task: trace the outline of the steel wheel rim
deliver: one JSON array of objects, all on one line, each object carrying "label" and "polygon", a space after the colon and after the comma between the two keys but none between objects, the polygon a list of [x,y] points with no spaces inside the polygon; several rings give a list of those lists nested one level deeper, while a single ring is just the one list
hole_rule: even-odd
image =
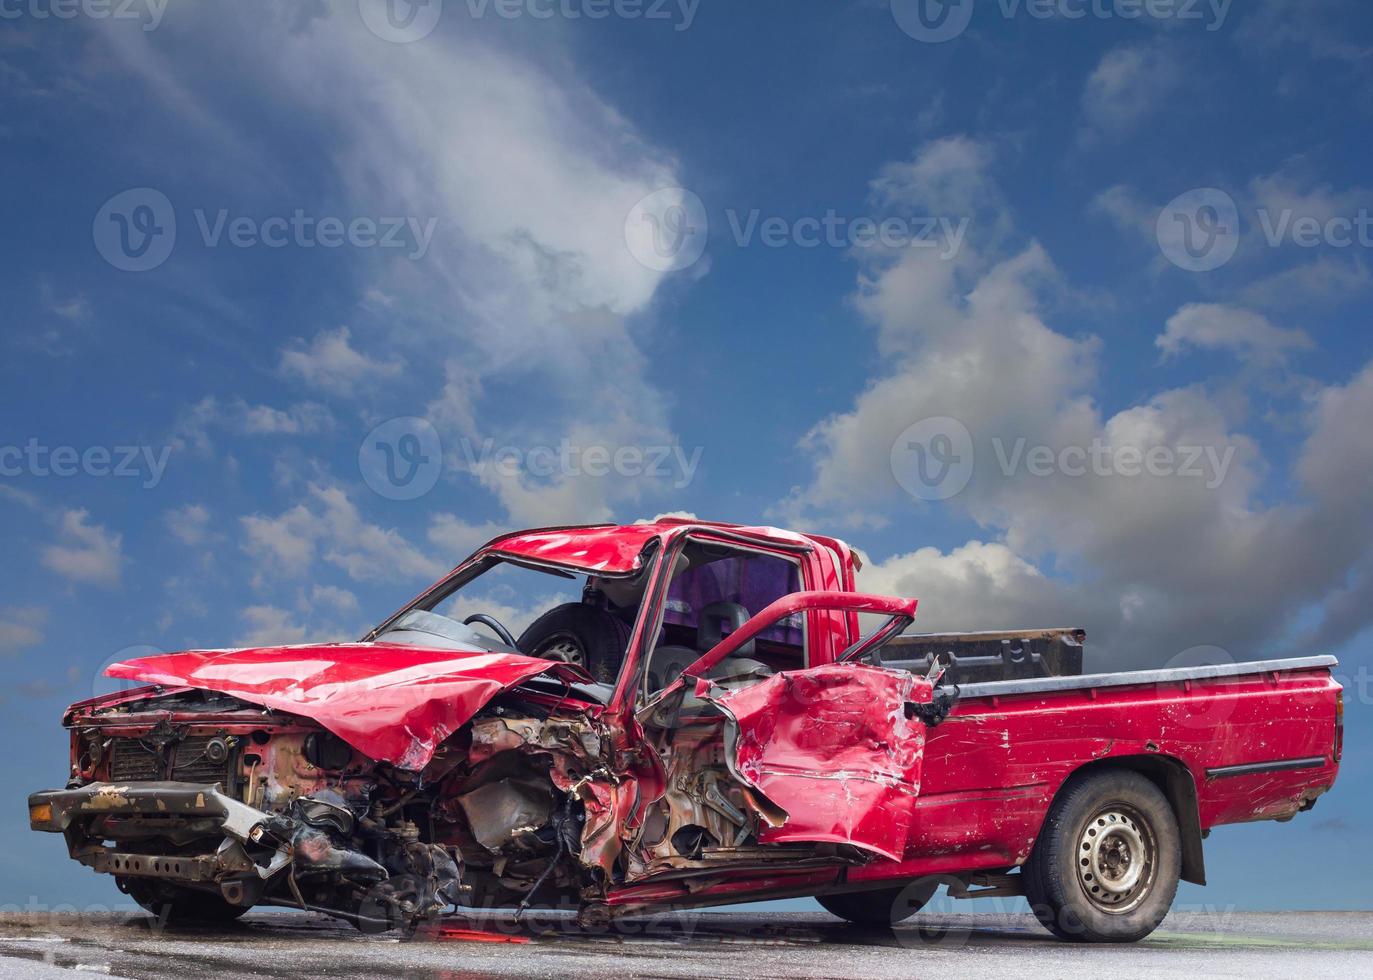
[{"label": "steel wheel rim", "polygon": [[586,663],[585,653],[579,641],[572,634],[560,633],[549,638],[540,648],[536,655],[540,658],[586,668]]},{"label": "steel wheel rim", "polygon": [[1093,907],[1110,914],[1121,915],[1134,911],[1147,899],[1155,880],[1158,862],[1158,849],[1152,829],[1141,813],[1132,807],[1119,803],[1111,803],[1100,808],[1084,825],[1078,839],[1075,860],[1078,881],[1087,900]]}]

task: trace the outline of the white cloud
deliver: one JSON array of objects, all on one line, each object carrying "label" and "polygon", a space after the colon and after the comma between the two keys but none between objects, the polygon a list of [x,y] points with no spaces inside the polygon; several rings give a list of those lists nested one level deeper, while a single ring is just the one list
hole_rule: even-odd
[{"label": "white cloud", "polygon": [[1316,183],[1303,177],[1304,164],[1299,160],[1272,174],[1256,177],[1250,182],[1249,191],[1254,207],[1268,213],[1274,226],[1282,212],[1289,212],[1295,217],[1308,217],[1324,223],[1335,217],[1352,217],[1362,208],[1366,208],[1369,192],[1361,188],[1339,190],[1327,183]]},{"label": "white cloud", "polygon": [[202,504],[187,504],[169,511],[164,516],[168,529],[179,541],[189,546],[196,546],[204,543],[209,537],[209,511]]},{"label": "white cloud", "polygon": [[172,431],[169,442],[177,449],[189,448],[200,453],[209,453],[213,448],[212,432],[219,430],[241,436],[274,435],[286,436],[313,435],[328,431],[335,426],[335,419],[327,407],[316,402],[303,402],[290,405],[285,409],[251,404],[238,397],[224,402],[213,396],[206,396],[182,413]]},{"label": "white cloud", "polygon": [[653,524],[663,520],[672,518],[689,521],[696,521],[700,519],[694,512],[677,511],[662,512],[651,518],[642,518],[635,521],[634,524]]},{"label": "white cloud", "polygon": [[[118,68],[148,80],[148,93],[179,115],[191,137],[210,142],[237,170],[269,176],[282,169],[254,133],[233,131],[223,120],[243,118],[242,106],[312,121],[313,146],[347,214],[408,215],[437,224],[431,247],[421,262],[372,250],[348,266],[360,310],[352,329],[325,332],[281,355],[284,373],[331,392],[364,394],[375,377],[394,375],[403,361],[417,384],[431,384],[436,367],[460,361],[431,400],[434,421],[445,437],[477,431],[504,441],[511,431],[553,445],[569,430],[596,429],[596,444],[662,444],[672,441],[664,398],[648,380],[642,342],[653,326],[648,313],[665,275],[635,261],[624,242],[624,221],[636,203],[654,191],[684,183],[675,159],[650,144],[558,56],[546,66],[489,41],[486,31],[440,32],[413,46],[380,44],[354,12],[331,6],[247,8],[199,6],[161,25],[156,39],[117,24],[98,35]],[[488,487],[522,514],[562,513],[573,507],[602,515],[638,498],[646,487],[566,475],[547,484],[522,480]],[[491,420],[478,418],[479,377],[487,388],[525,386],[539,397],[505,402]],[[187,63],[204,42],[225,53],[223,61]],[[214,110],[232,92],[233,111]],[[474,140],[500,151],[472,153]]]},{"label": "white cloud", "polygon": [[297,376],[310,385],[344,395],[354,393],[358,387],[397,376],[403,368],[403,363],[397,358],[373,358],[356,350],[351,344],[349,327],[341,327],[334,331],[321,331],[307,344],[285,349],[281,355],[280,367],[283,373]]},{"label": "white cloud", "polygon": [[354,616],[360,607],[357,596],[347,589],[327,584],[315,584],[307,591],[299,591],[294,611],[268,603],[252,605],[240,610],[239,616],[246,626],[235,642],[239,646],[274,646],[309,642],[314,643],[341,642],[356,639],[366,628],[357,624],[349,625],[341,622],[341,618]]},{"label": "white cloud", "polygon": [[241,405],[238,422],[244,434],[311,435],[327,430],[335,424],[332,414],[325,406],[312,402],[295,404],[284,410],[264,405]]},{"label": "white cloud", "polygon": [[[1011,442],[1024,433],[1046,438],[1060,428],[1081,428],[1079,420],[1093,413],[1085,394],[1095,377],[1097,342],[1092,338],[1070,339],[1051,330],[1037,311],[1039,293],[1057,284],[1057,273],[1043,249],[1035,245],[990,269],[964,296],[958,280],[929,252],[912,254],[865,277],[858,298],[860,308],[877,318],[883,349],[900,355],[892,371],[871,381],[849,410],[822,421],[811,430],[803,445],[817,460],[812,483],[796,492],[782,511],[798,522],[810,511],[851,518],[899,499],[900,491],[891,471],[891,448],[900,433],[921,419],[952,416],[984,439],[995,433]],[[990,484],[994,460],[988,452],[979,463]],[[918,291],[924,301],[916,307],[899,299]]]},{"label": "white cloud", "polygon": [[43,629],[48,617],[48,611],[41,607],[9,607],[0,610],[0,655],[10,655],[41,643],[44,637]]},{"label": "white cloud", "polygon": [[920,598],[916,631],[933,632],[1072,626],[1071,618],[1082,611],[1073,609],[1070,589],[1050,578],[1003,544],[972,541],[946,554],[931,546],[875,563],[866,557],[857,582],[860,591]]},{"label": "white cloud", "polygon": [[295,621],[290,612],[270,605],[249,606],[240,611],[240,617],[247,626],[234,645],[246,647],[272,646],[306,642],[309,637],[310,629]]},{"label": "white cloud", "polygon": [[244,550],[265,564],[269,573],[291,577],[305,576],[319,559],[340,568],[355,582],[395,579],[435,579],[450,567],[409,543],[400,532],[366,522],[341,488],[310,484],[307,500],[275,517],[252,515],[241,518]]},{"label": "white cloud", "polygon": [[[792,523],[879,526],[911,507],[938,507],[983,526],[987,538],[943,554],[934,548],[878,560],[864,574],[864,584],[922,598],[922,629],[1083,625],[1096,637],[1097,666],[1161,664],[1193,646],[1224,645],[1239,660],[1278,650],[1302,609],[1319,611],[1334,591],[1347,587],[1348,596],[1327,608],[1325,637],[1345,634],[1373,618],[1354,609],[1367,588],[1366,557],[1373,540],[1373,499],[1364,491],[1373,465],[1373,367],[1345,386],[1315,387],[1297,477],[1300,499],[1290,504],[1266,505],[1261,494],[1271,465],[1244,427],[1244,400],[1216,397],[1201,387],[1159,391],[1106,414],[1096,403],[1098,341],[1068,334],[1049,325],[1046,298],[1063,288],[1044,249],[1032,244],[991,265],[936,268],[920,258],[882,256],[863,267],[856,302],[875,321],[884,367],[846,410],[816,424],[803,446],[814,457],[814,475],[777,507]],[[972,434],[975,460],[968,487],[943,505],[923,504],[904,494],[891,472],[892,443],[912,423],[942,415],[960,419]],[[1199,306],[1179,310],[1159,340],[1165,352],[1194,347],[1234,350],[1248,360],[1269,362],[1310,343],[1305,336],[1240,309]],[[1045,446],[1056,462],[1064,449],[1094,447],[1170,455],[1180,472],[1125,476],[1051,466],[1044,474],[1005,465],[1017,446]],[[1189,468],[1182,463],[1194,449],[1200,454]]]},{"label": "white cloud", "polygon": [[[1238,288],[1238,300],[1245,305],[1275,310],[1306,309],[1313,304],[1332,306],[1345,304],[1367,291],[1372,280],[1364,257],[1336,248],[1319,251],[1293,245],[1295,235],[1308,235],[1311,220],[1332,232],[1331,244],[1347,239],[1354,242],[1358,233],[1354,222],[1366,211],[1371,192],[1358,186],[1342,189],[1310,179],[1305,162],[1298,157],[1274,173],[1256,177],[1240,188],[1221,186],[1234,200],[1241,217],[1239,250],[1231,268],[1245,270],[1254,278]],[[1118,184],[1097,193],[1089,210],[1109,219],[1117,228],[1143,245],[1152,257],[1151,268],[1157,272],[1176,272],[1158,247],[1158,221],[1165,203],[1146,201],[1136,188]],[[1269,266],[1301,256],[1301,263],[1272,272]]]},{"label": "white cloud", "polygon": [[438,397],[431,401],[427,410],[427,418],[442,431],[463,438],[474,439],[478,431],[476,403],[482,392],[481,379],[468,363],[462,359],[452,358],[445,365],[444,373],[445,377],[444,385]]},{"label": "white cloud", "polygon": [[483,544],[510,530],[510,526],[490,522],[479,524],[471,524],[452,514],[438,514],[433,519],[427,533],[427,540],[439,550],[442,560],[454,567]]},{"label": "white cloud", "polygon": [[[1358,66],[1366,65],[1373,56],[1373,47],[1359,39],[1359,32],[1349,30],[1350,21],[1362,12],[1362,0],[1317,4],[1310,3],[1294,4],[1286,0],[1252,0],[1252,5],[1235,31],[1235,42],[1270,61],[1274,59],[1274,52],[1287,45],[1305,48],[1313,57],[1346,62]],[[1308,79],[1314,73],[1306,72]]]},{"label": "white cloud", "polygon": [[1084,121],[1083,138],[1109,137],[1117,138],[1132,130],[1159,109],[1183,79],[1182,67],[1162,45],[1142,45],[1114,49],[1106,53],[1088,78],[1081,99]]},{"label": "white cloud", "polygon": [[89,512],[83,509],[65,511],[59,518],[59,541],[43,550],[42,561],[44,565],[73,582],[111,587],[119,585],[124,558],[122,551],[122,535],[109,531],[101,525],[89,523]]},{"label": "white cloud", "polygon": [[1091,210],[1112,220],[1120,229],[1146,239],[1156,239],[1156,229],[1160,208],[1152,207],[1141,200],[1136,190],[1126,185],[1115,185],[1099,193],[1092,201]]},{"label": "white cloud", "polygon": [[993,160],[993,153],[989,145],[961,134],[929,142],[913,160],[886,164],[869,186],[875,202],[884,207],[937,205],[940,209],[959,214],[971,214],[986,207],[988,194],[996,194],[996,186],[988,181],[987,172]]},{"label": "white cloud", "polygon": [[1246,310],[1218,304],[1190,304],[1183,307],[1167,321],[1165,332],[1156,338],[1156,345],[1168,356],[1176,356],[1189,347],[1214,350],[1230,350],[1254,362],[1269,363],[1279,361],[1290,351],[1309,350],[1315,345],[1304,331],[1277,327],[1262,315]]},{"label": "white cloud", "polygon": [[311,608],[323,605],[329,607],[338,612],[350,613],[358,611],[359,603],[356,595],[350,591],[335,586],[323,585],[316,585],[311,589],[309,605]]},{"label": "white cloud", "polygon": [[1301,310],[1309,312],[1313,305],[1338,306],[1363,297],[1373,284],[1367,264],[1361,257],[1338,258],[1330,255],[1321,255],[1311,261],[1248,283],[1238,295],[1245,305],[1277,310]]},{"label": "white cloud", "polygon": [[70,321],[78,321],[88,319],[91,314],[91,305],[83,295],[78,294],[64,299],[53,299],[49,306],[50,311],[63,319]]},{"label": "white cloud", "polygon": [[298,505],[275,518],[253,515],[246,516],[240,519],[245,536],[244,548],[254,557],[269,563],[282,573],[288,575],[302,575],[311,565],[315,557],[315,546],[319,528],[316,516],[304,505]]}]

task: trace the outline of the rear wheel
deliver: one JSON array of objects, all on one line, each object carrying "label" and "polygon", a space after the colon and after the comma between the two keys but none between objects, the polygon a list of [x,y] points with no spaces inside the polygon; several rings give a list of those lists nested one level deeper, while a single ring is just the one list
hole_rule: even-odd
[{"label": "rear wheel", "polygon": [[168,884],[164,882],[133,878],[118,877],[115,884],[141,906],[164,922],[177,925],[222,925],[232,922],[248,911],[248,907],[230,904],[218,895]]},{"label": "rear wheel", "polygon": [[1175,896],[1181,870],[1181,843],[1176,818],[1164,794],[1155,784],[1135,771],[1115,770],[1094,773],[1071,780],[1055,800],[1024,870],[1026,895],[1038,919],[1059,938],[1069,941],[1115,943],[1137,942],[1154,931],[1168,912]]},{"label": "rear wheel", "polygon": [[905,886],[858,892],[817,896],[817,900],[824,909],[832,914],[855,924],[878,927],[891,927],[918,913],[932,897],[939,884],[934,881],[920,880]]}]

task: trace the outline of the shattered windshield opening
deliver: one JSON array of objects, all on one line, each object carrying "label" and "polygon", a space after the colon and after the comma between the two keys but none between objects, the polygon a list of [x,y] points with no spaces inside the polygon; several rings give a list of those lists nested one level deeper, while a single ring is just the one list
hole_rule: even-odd
[{"label": "shattered windshield opening", "polygon": [[376,637],[391,642],[459,650],[513,653],[566,663],[580,668],[602,686],[615,684],[641,604],[648,575],[644,565],[632,575],[612,576],[585,574],[489,554],[388,622]]}]

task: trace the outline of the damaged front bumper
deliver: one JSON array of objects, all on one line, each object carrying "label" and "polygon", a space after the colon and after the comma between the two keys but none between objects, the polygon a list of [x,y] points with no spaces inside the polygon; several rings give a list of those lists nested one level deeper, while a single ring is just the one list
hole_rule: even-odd
[{"label": "damaged front bumper", "polygon": [[[30,827],[35,831],[64,834],[72,858],[98,872],[128,877],[160,878],[217,890],[230,904],[249,904],[261,895],[262,884],[290,865],[293,855],[289,842],[277,841],[273,816],[226,796],[218,786],[176,782],[153,782],[118,784],[96,782],[76,789],[41,791],[28,796]],[[221,835],[222,843],[210,854],[150,854],[140,850],[120,850],[154,834],[196,840]]]},{"label": "damaged front bumper", "polygon": [[30,828],[35,831],[65,833],[85,818],[116,816],[162,818],[182,818],[192,821],[209,821],[229,835],[246,842],[259,840],[269,819],[268,815],[223,794],[216,785],[161,781],[119,784],[95,782],[76,789],[38,791],[28,797]]},{"label": "damaged front bumper", "polygon": [[[28,797],[31,830],[64,834],[72,858],[96,871],[124,878],[159,878],[170,884],[217,894],[231,905],[275,904],[324,911],[351,921],[388,927],[433,914],[456,903],[461,892],[460,868],[454,856],[439,845],[420,842],[417,830],[399,840],[384,864],[362,852],[356,839],[349,836],[355,818],[350,812],[320,799],[296,799],[291,816],[261,811],[226,795],[218,785],[153,781],[120,784],[97,782],[76,789],[40,791]],[[347,907],[326,906],[302,892],[323,884],[347,898]],[[373,827],[372,837],[386,836],[383,828]]]}]

